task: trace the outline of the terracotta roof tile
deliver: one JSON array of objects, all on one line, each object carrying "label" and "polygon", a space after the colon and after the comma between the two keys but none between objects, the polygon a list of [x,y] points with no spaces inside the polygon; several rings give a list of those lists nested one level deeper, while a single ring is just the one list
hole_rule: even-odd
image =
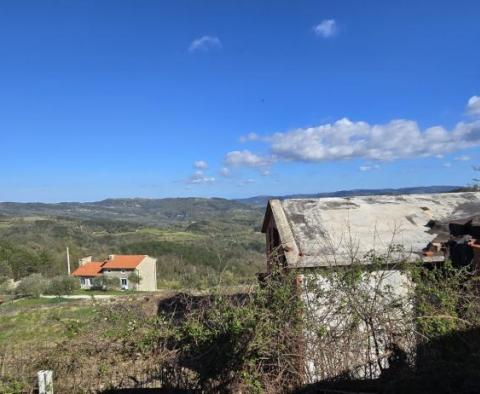
[{"label": "terracotta roof tile", "polygon": [[134,269],[145,259],[146,255],[114,255],[111,260],[106,260],[102,268],[103,269]]},{"label": "terracotta roof tile", "polygon": [[72,273],[73,276],[101,276],[100,272],[102,268],[103,262],[89,262],[80,266],[75,270]]}]

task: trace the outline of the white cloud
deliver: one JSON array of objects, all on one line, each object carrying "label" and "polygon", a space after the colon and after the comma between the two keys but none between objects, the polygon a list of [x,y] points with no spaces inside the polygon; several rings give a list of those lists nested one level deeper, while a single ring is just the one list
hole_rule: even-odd
[{"label": "white cloud", "polygon": [[238,167],[242,166],[263,169],[267,169],[273,162],[273,158],[264,157],[253,153],[248,150],[244,150],[242,151],[232,151],[228,153],[225,158],[225,164],[229,167]]},{"label": "white cloud", "polygon": [[353,122],[345,118],[332,123],[280,133],[276,133],[268,138],[273,155],[279,160],[311,162],[359,158],[376,161],[382,161],[420,157],[436,156],[474,146],[480,145],[480,121],[469,123],[458,123],[453,130],[449,131],[440,126],[432,127],[422,131],[415,121],[400,119],[391,121],[385,124],[371,124],[362,121]]},{"label": "white cloud", "polygon": [[375,170],[380,168],[381,167],[377,164],[373,164],[375,165],[363,165],[359,167],[359,170],[364,172],[369,171]]},{"label": "white cloud", "polygon": [[208,167],[208,163],[206,161],[202,160],[198,160],[193,163],[193,165],[196,170],[190,177],[184,181],[188,184],[205,184],[215,182],[216,179],[214,177],[206,175],[204,172]]},{"label": "white cloud", "polygon": [[189,52],[194,53],[192,52],[203,51],[207,51],[211,49],[219,49],[222,47],[222,43],[218,37],[205,35],[203,36],[192,41],[192,42],[189,47]]},{"label": "white cloud", "polygon": [[467,155],[461,155],[463,156],[459,156],[454,159],[457,161],[467,161],[471,160],[471,157]]},{"label": "white cloud", "polygon": [[256,141],[260,139],[259,135],[255,133],[252,132],[244,136],[241,136],[239,140],[243,143],[250,141]]},{"label": "white cloud", "polygon": [[444,164],[443,162],[443,166],[447,168],[453,167],[451,166],[453,165],[449,162],[445,162]]},{"label": "white cloud", "polygon": [[469,115],[476,116],[480,116],[480,96],[472,96],[468,101],[467,108],[467,112]]},{"label": "white cloud", "polygon": [[208,167],[208,163],[206,161],[202,160],[199,160],[194,162],[194,168],[201,170],[207,169]]},{"label": "white cloud", "polygon": [[220,171],[220,175],[225,176],[223,177],[227,177],[230,176],[231,172],[229,168],[227,167],[222,167]]},{"label": "white cloud", "polygon": [[[440,125],[422,129],[414,120],[396,119],[380,124],[373,124],[363,121],[354,121],[344,118],[335,122],[283,132],[279,132],[259,138],[258,142],[268,144],[269,154],[265,155],[260,155],[249,150],[230,151],[225,157],[225,167],[230,169],[234,167],[246,167],[258,169],[262,175],[268,175],[273,164],[280,161],[287,162],[309,162],[314,163],[328,161],[356,159],[364,160],[367,164],[360,166],[359,171],[370,171],[380,168],[380,162],[406,159],[432,157],[443,159],[446,155],[469,148],[480,146],[480,119],[475,119],[469,122],[459,122],[453,128],[448,129]],[[454,159],[460,161],[471,160],[468,155],[460,155]],[[445,164],[449,167],[452,163]]]},{"label": "white cloud", "polygon": [[334,36],[338,33],[338,29],[336,21],[333,19],[327,19],[325,20],[324,20],[319,24],[313,27],[313,30],[316,35],[325,38],[329,38]]},{"label": "white cloud", "polygon": [[204,184],[211,183],[215,182],[215,178],[204,174],[203,171],[199,170],[200,171],[197,171],[186,180],[186,183],[191,184]]}]

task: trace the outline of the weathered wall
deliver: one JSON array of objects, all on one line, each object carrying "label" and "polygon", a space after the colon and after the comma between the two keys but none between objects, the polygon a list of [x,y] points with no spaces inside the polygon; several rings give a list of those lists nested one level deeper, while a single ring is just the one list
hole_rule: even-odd
[{"label": "weathered wall", "polygon": [[410,299],[411,281],[407,273],[397,270],[379,270],[368,273],[364,271],[352,276],[346,277],[340,272],[317,271],[301,274],[301,296],[305,304],[304,314],[306,378],[307,382],[314,382],[339,376],[346,373],[356,378],[376,378],[387,364],[387,358],[391,353],[392,345],[404,350],[412,346],[412,320],[413,308]]}]

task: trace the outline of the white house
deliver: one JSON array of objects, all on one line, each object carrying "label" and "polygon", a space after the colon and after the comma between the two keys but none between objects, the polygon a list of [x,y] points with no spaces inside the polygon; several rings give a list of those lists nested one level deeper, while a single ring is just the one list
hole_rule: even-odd
[{"label": "white house", "polygon": [[[110,255],[106,260],[99,262],[93,261],[91,256],[83,258],[79,260],[79,267],[71,274],[80,279],[81,288],[87,289],[92,288],[93,280],[98,277],[102,277],[117,278],[119,282],[119,287],[126,290],[131,289],[141,291],[157,291],[156,260],[148,255]],[[136,273],[140,278],[140,283],[132,283],[128,278],[132,273]]]}]

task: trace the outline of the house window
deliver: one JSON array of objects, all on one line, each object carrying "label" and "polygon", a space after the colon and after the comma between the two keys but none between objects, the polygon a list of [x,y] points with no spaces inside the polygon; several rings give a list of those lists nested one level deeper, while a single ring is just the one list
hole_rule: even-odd
[{"label": "house window", "polygon": [[123,269],[120,271],[123,273],[125,273],[125,270]]},{"label": "house window", "polygon": [[81,285],[85,285],[85,278],[81,278],[80,281]]},{"label": "house window", "polygon": [[128,282],[127,278],[121,278],[120,280],[121,288],[124,289],[128,289]]}]

